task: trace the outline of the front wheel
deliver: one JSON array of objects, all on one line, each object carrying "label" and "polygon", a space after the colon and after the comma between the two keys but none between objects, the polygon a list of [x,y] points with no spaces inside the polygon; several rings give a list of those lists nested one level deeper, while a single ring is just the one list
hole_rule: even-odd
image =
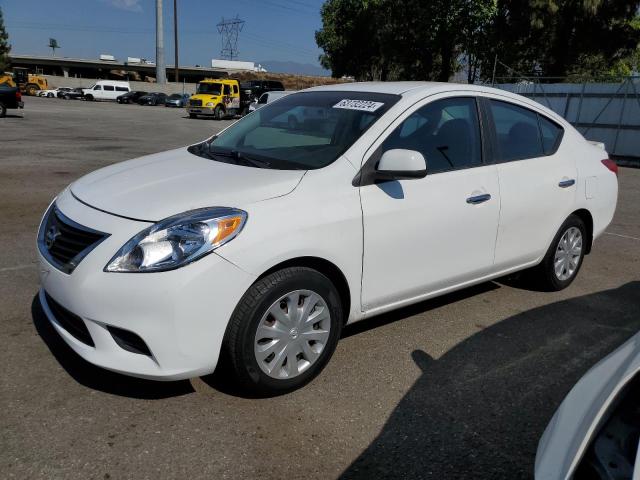
[{"label": "front wheel", "polygon": [[530,272],[533,280],[544,290],[551,291],[559,291],[569,286],[576,277],[582,264],[587,244],[586,228],[582,219],[575,215],[570,215],[558,231],[542,262]]},{"label": "front wheel", "polygon": [[243,390],[262,395],[276,395],[302,387],[322,371],[333,354],[340,336],[343,319],[343,312],[339,294],[330,280],[320,272],[306,267],[291,267],[270,274],[255,283],[245,294],[234,311],[226,332],[223,350],[223,361],[227,361],[233,377]]},{"label": "front wheel", "polygon": [[214,112],[214,118],[218,120],[222,120],[224,116],[224,112],[223,108],[219,105],[215,107]]},{"label": "front wheel", "polygon": [[0,118],[2,118],[6,116],[6,112],[7,110],[5,105],[1,103],[0,104]]}]

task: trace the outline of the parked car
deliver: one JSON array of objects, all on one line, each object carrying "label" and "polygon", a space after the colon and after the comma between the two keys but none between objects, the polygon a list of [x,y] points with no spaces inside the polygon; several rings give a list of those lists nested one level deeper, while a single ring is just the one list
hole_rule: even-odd
[{"label": "parked car", "polygon": [[36,96],[52,98],[57,97],[59,97],[61,93],[66,92],[72,90],[71,88],[67,87],[61,87],[59,88],[53,89],[41,90],[37,92]]},{"label": "parked car", "polygon": [[188,103],[190,96],[189,94],[171,94],[166,98],[165,103],[165,107],[185,107]]},{"label": "parked car", "polygon": [[254,102],[261,97],[264,92],[284,91],[285,89],[281,81],[255,80],[251,80],[240,83],[240,92],[241,96],[240,103],[240,111],[244,114],[248,113],[249,111],[250,104]]},{"label": "parked car", "polygon": [[[286,96],[237,121],[204,142],[106,167],[78,180],[58,196],[45,213],[38,232],[40,300],[51,323],[73,350],[89,362],[130,375],[163,380],[195,377],[213,372],[222,354],[232,377],[243,388],[264,394],[284,393],[307,383],[323,369],[335,350],[343,325],[522,270],[544,290],[564,290],[575,278],[594,241],[612,221],[617,199],[617,167],[601,146],[592,144],[558,114],[525,97],[481,86],[438,83],[391,82],[334,85],[318,87]],[[303,108],[314,112],[299,131],[272,120]],[[392,344],[377,356],[394,355]]]},{"label": "parked car", "polygon": [[252,102],[249,106],[249,112],[255,111],[265,105],[285,96],[296,92],[292,91],[277,91],[273,92],[266,92],[261,95],[256,101]]},{"label": "parked car", "polygon": [[55,97],[60,98],[64,98],[64,96],[66,93],[74,91],[74,88],[68,87],[62,87],[56,90],[58,90]]},{"label": "parked car", "polygon": [[116,99],[117,103],[126,104],[137,103],[140,97],[148,95],[148,92],[142,91],[131,91],[120,95]]},{"label": "parked car", "polygon": [[0,117],[5,117],[8,109],[20,109],[24,108],[24,104],[22,100],[22,95],[18,87],[11,87],[6,84],[0,84]]},{"label": "parked car", "polygon": [[85,98],[84,97],[84,92],[85,88],[83,87],[79,87],[71,90],[67,92],[62,93],[62,98],[66,100],[81,99]]},{"label": "parked car", "polygon": [[165,93],[159,92],[153,92],[146,95],[139,97],[137,101],[138,105],[151,105],[153,106],[158,105],[162,105],[165,103],[167,96]]},{"label": "parked car", "polygon": [[536,480],[593,479],[640,479],[640,332],[586,373],[567,395],[549,423],[538,445],[535,467]]},{"label": "parked car", "polygon": [[130,87],[129,82],[125,81],[99,80],[92,87],[83,90],[84,98],[89,101],[98,100],[116,100],[118,96],[130,91]]}]

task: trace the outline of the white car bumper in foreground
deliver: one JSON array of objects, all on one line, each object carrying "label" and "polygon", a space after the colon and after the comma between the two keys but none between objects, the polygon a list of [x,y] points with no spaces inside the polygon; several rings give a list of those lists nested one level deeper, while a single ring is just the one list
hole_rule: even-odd
[{"label": "white car bumper in foreground", "polygon": [[[535,479],[540,480],[571,479],[578,465],[595,436],[610,413],[611,407],[616,405],[621,393],[640,373],[640,333],[638,333],[586,373],[567,395],[549,423],[539,443],[535,463]],[[640,459],[636,457],[635,470],[633,479],[640,478]]]},{"label": "white car bumper in foreground", "polygon": [[[144,378],[164,380],[183,379],[210,373],[215,369],[227,323],[241,296],[254,281],[253,277],[215,253],[176,270],[153,273],[105,273],[104,268],[118,249],[132,236],[147,227],[149,223],[125,219],[96,210],[77,201],[67,190],[58,198],[56,205],[65,216],[79,224],[111,235],[100,243],[68,274],[53,266],[39,251],[41,288],[40,299],[45,313],[57,331],[71,348],[87,361],[110,370]],[[82,336],[88,331],[90,339]]]}]

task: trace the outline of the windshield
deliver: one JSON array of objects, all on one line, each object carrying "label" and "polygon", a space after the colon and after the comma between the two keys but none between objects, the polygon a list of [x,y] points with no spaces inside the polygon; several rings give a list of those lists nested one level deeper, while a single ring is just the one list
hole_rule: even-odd
[{"label": "windshield", "polygon": [[222,85],[218,83],[199,83],[197,87],[197,94],[204,94],[221,95],[221,89]]},{"label": "windshield", "polygon": [[191,153],[215,160],[264,168],[285,169],[317,169],[329,165],[347,150],[356,140],[401,97],[395,95],[363,92],[341,91],[322,91],[318,92],[305,92],[288,95],[248,115],[211,140],[190,148]]}]

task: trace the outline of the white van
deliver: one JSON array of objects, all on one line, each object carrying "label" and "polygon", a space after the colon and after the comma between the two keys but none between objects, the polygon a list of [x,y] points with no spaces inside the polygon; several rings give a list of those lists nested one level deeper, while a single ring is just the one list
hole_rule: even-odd
[{"label": "white van", "polygon": [[118,96],[131,91],[129,82],[125,81],[99,80],[93,86],[87,89],[83,89],[84,98],[89,101],[96,100],[115,100]]}]

